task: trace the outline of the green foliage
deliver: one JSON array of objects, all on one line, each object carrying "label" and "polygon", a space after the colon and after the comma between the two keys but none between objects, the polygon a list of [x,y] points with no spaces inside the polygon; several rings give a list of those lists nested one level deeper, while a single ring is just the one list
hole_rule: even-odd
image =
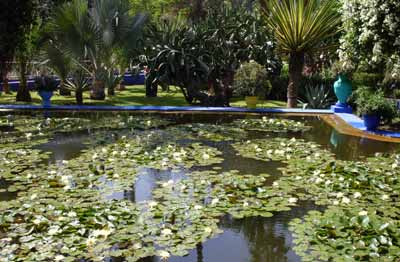
[{"label": "green foliage", "polygon": [[36,19],[36,12],[38,5],[38,1],[29,1],[19,0],[15,1],[5,0],[0,2],[0,77],[1,79],[6,76],[11,67],[11,62],[13,61],[15,53],[20,45],[24,42],[26,33],[28,33]]},{"label": "green foliage", "polygon": [[378,115],[382,121],[389,122],[395,117],[396,113],[396,108],[394,102],[389,100],[385,98],[383,91],[379,90],[377,91],[366,87],[362,87],[357,89],[355,94],[356,98],[355,102],[357,105],[357,110],[360,115]]},{"label": "green foliage", "polygon": [[87,73],[92,75],[95,79],[103,83],[107,82],[108,87],[113,90],[116,80],[109,76],[114,73],[114,69],[121,64],[117,61],[119,49],[127,50],[137,48],[141,34],[141,30],[145,21],[146,17],[143,15],[130,16],[130,7],[127,1],[115,0],[97,0],[94,8],[89,12],[87,5],[87,1],[81,0],[75,0],[66,3],[57,8],[54,16],[50,21],[47,27],[46,37],[48,46],[53,50],[58,50],[58,52],[47,52],[50,59],[50,66],[57,70],[58,64],[51,61],[59,61],[65,58],[70,59],[74,68],[85,69]]},{"label": "green foliage", "polygon": [[306,108],[317,109],[325,109],[330,107],[336,99],[335,94],[334,96],[332,85],[328,85],[323,83],[314,85],[310,84],[306,84],[303,89],[300,90],[304,91],[299,95],[300,99],[300,101],[304,104]]},{"label": "green foliage", "polygon": [[275,36],[279,45],[280,50],[287,53],[296,52],[314,52],[318,50],[327,48],[324,44],[324,40],[337,34],[340,26],[340,17],[337,12],[338,4],[336,1],[324,1],[314,0],[308,1],[302,0],[298,1],[294,0],[283,1],[277,0],[267,1],[268,11],[266,22],[270,29],[275,32]]},{"label": "green foliage", "polygon": [[204,105],[228,105],[227,100],[230,96],[234,71],[239,67],[240,63],[248,61],[252,59],[263,65],[270,74],[278,74],[280,69],[280,62],[273,52],[275,47],[266,28],[261,26],[261,21],[256,13],[251,13],[240,8],[234,9],[222,4],[222,9],[208,10],[207,16],[195,24],[183,25],[184,21],[181,17],[175,20],[161,20],[158,25],[152,25],[147,29],[146,40],[149,45],[144,51],[145,55],[142,59],[143,64],[147,65],[150,69],[149,82],[157,88],[157,84],[166,85],[175,84],[182,89],[188,102],[193,104],[194,98]]},{"label": "green foliage", "polygon": [[400,32],[400,24],[397,18],[400,14],[400,3],[396,0],[382,0],[378,1],[366,0],[342,0],[342,18],[344,27],[339,54],[340,60],[355,69],[360,68],[374,71],[385,75],[386,80],[398,80],[400,76],[400,61],[399,44],[397,36]]},{"label": "green foliage", "polygon": [[261,65],[254,61],[243,63],[235,73],[233,85],[233,91],[237,94],[243,96],[257,96],[264,97],[269,94],[271,88],[271,84],[269,80],[269,75],[265,67]]},{"label": "green foliage", "polygon": [[35,80],[35,89],[40,92],[41,91],[51,91],[51,92],[56,90],[58,86],[57,82],[54,77],[43,75],[42,76],[36,77]]},{"label": "green foliage", "polygon": [[338,34],[341,21],[338,11],[338,1],[327,1],[313,0],[309,1],[301,0],[289,0],[285,1],[275,0],[270,1],[265,1],[266,11],[266,22],[270,30],[275,32],[275,37],[278,44],[278,49],[283,52],[289,54],[289,82],[287,91],[288,107],[296,107],[297,103],[297,91],[303,70],[305,53],[314,54],[321,51],[332,48],[328,40]]}]

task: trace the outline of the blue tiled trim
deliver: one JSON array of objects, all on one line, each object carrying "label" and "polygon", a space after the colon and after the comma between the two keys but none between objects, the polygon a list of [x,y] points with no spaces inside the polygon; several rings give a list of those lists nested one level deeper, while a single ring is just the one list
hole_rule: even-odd
[{"label": "blue tiled trim", "polygon": [[44,108],[43,106],[27,105],[0,105],[0,109],[23,110],[53,110],[80,111],[78,110],[87,111],[149,111],[172,112],[180,111],[195,112],[232,112],[255,113],[296,113],[319,114],[330,114],[334,113],[330,110],[295,109],[277,108],[264,108],[250,109],[238,107],[206,107],[184,106],[115,106],[80,106],[76,105],[60,106],[52,106],[49,108]]},{"label": "blue tiled trim", "polygon": [[[333,114],[333,110],[299,109],[277,108],[262,108],[252,109],[237,107],[206,107],[184,106],[106,106],[82,106],[74,105],[58,106],[58,105],[47,108],[37,105],[0,105],[0,109],[13,110],[22,110],[39,111],[48,110],[55,111],[59,110],[66,111],[129,111],[133,112],[138,111],[144,111],[175,112],[179,111],[184,112],[226,112],[237,113],[235,112],[244,113],[288,113],[311,114]],[[354,128],[361,130],[365,132],[369,132],[374,134],[393,137],[400,138],[400,132],[381,131],[379,130],[372,132],[366,130],[363,120],[355,115],[347,113],[334,113]]]},{"label": "blue tiled trim", "polygon": [[344,113],[336,113],[337,117],[338,116],[354,128],[367,132],[378,135],[387,136],[391,137],[400,138],[400,133],[398,132],[384,131],[380,130],[372,131],[367,131],[363,120],[357,116],[352,114]]}]

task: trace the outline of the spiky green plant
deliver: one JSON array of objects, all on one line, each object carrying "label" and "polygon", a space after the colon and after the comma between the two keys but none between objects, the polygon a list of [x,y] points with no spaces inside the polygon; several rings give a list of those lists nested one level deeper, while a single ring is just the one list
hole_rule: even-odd
[{"label": "spiky green plant", "polygon": [[306,53],[313,53],[323,49],[332,48],[332,46],[326,44],[326,40],[332,37],[339,32],[341,21],[340,15],[337,10],[339,1],[333,0],[264,0],[266,8],[266,21],[268,26],[275,34],[276,39],[279,45],[279,50],[289,55],[289,83],[287,92],[288,102],[288,107],[297,107],[297,90],[300,85],[304,63],[304,57]]},{"label": "spiky green plant", "polygon": [[[93,98],[104,98],[104,82],[107,80],[101,76],[108,76],[118,65],[118,51],[122,49],[129,49],[137,45],[146,16],[139,14],[135,16],[130,16],[130,6],[128,1],[122,0],[95,0],[92,9],[88,9],[86,0],[73,0],[62,5],[56,10],[54,18],[50,22],[48,28],[48,33],[49,37],[63,52],[66,56],[70,57],[75,64],[91,72],[93,79],[93,85],[92,90]],[[114,84],[109,87],[114,88]]]}]

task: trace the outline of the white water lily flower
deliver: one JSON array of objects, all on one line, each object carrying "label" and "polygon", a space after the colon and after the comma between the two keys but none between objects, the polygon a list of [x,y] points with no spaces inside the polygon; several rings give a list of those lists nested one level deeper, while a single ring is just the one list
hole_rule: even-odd
[{"label": "white water lily flower", "polygon": [[357,214],[360,216],[367,216],[368,214],[368,212],[364,210],[362,211],[361,211]]},{"label": "white water lily flower", "polygon": [[318,176],[315,180],[315,183],[318,184],[322,183],[323,181],[324,180],[319,177]]},{"label": "white water lily flower", "polygon": [[126,151],[121,151],[120,154],[122,156],[126,156],[127,152],[126,154]]},{"label": "white water lily flower", "polygon": [[342,198],[342,203],[347,204],[349,204],[351,202],[349,198],[345,197]]},{"label": "white water lily flower", "polygon": [[166,259],[170,257],[170,253],[164,250],[162,250],[158,252],[158,254],[162,259]]},{"label": "white water lily flower", "polygon": [[114,150],[112,153],[113,156],[117,155],[118,153],[119,152]]},{"label": "white water lily flower", "polygon": [[243,205],[243,207],[245,207],[249,206],[249,203],[248,202],[244,202]]},{"label": "white water lily flower", "polygon": [[339,205],[339,201],[335,200],[334,202],[333,200],[333,205]]},{"label": "white water lily flower", "polygon": [[96,239],[94,237],[90,236],[86,241],[86,245],[87,247],[91,247],[95,245],[96,243]]},{"label": "white water lily flower", "polygon": [[32,133],[26,133],[26,135],[25,135],[28,140],[31,139],[32,135]]},{"label": "white water lily flower", "polygon": [[48,230],[48,232],[47,230],[48,235],[54,235],[60,232],[60,227],[58,226],[51,226]]},{"label": "white water lily flower", "polygon": [[210,156],[206,153],[204,153],[202,157],[205,161],[206,160],[210,159]]},{"label": "white water lily flower", "polygon": [[288,202],[291,203],[295,203],[299,200],[296,198],[292,197],[288,199]]},{"label": "white water lily flower", "polygon": [[93,160],[97,158],[98,158],[98,154],[96,153],[95,152],[92,156],[92,158]]},{"label": "white water lily flower", "polygon": [[278,187],[279,185],[279,183],[275,181],[274,183],[273,181],[273,187]]},{"label": "white water lily flower", "polygon": [[337,199],[338,198],[341,198],[345,195],[341,192],[340,192],[336,194]]},{"label": "white water lily flower", "polygon": [[390,197],[386,194],[382,195],[381,199],[384,200],[388,200],[389,198]]},{"label": "white water lily flower", "polygon": [[62,255],[57,255],[54,257],[54,261],[62,261],[66,258]]},{"label": "white water lily flower", "polygon": [[142,244],[140,243],[135,243],[133,246],[134,249],[141,249],[142,248]]},{"label": "white water lily flower", "polygon": [[36,199],[37,198],[37,194],[32,194],[30,198],[32,200]]},{"label": "white water lily flower", "polygon": [[356,197],[356,199],[361,197],[363,195],[359,192],[355,192],[353,196],[355,199]]},{"label": "white water lily flower", "polygon": [[32,222],[36,225],[38,225],[46,220],[44,217],[40,216],[39,216],[35,218]]},{"label": "white water lily flower", "polygon": [[77,215],[77,213],[73,211],[71,211],[66,215],[69,217],[76,217]]},{"label": "white water lily flower", "polygon": [[149,208],[153,208],[159,204],[155,201],[150,201],[148,204]]},{"label": "white water lily flower", "polygon": [[195,205],[194,208],[196,210],[200,210],[204,207],[200,205],[199,205]]},{"label": "white water lily flower", "polygon": [[172,230],[167,228],[166,228],[162,230],[161,233],[163,236],[168,236],[172,235]]},{"label": "white water lily flower", "polygon": [[186,189],[187,188],[186,185],[182,185],[180,189],[182,191]]},{"label": "white water lily flower", "polygon": [[70,225],[74,227],[76,227],[80,226],[80,224],[79,220],[75,220],[71,222],[70,221]]},{"label": "white water lily flower", "polygon": [[104,152],[104,154],[108,152],[109,151],[105,148],[102,148],[101,150],[103,154]]},{"label": "white water lily flower", "polygon": [[131,146],[128,142],[126,145],[125,143],[125,148],[129,148]]},{"label": "white water lily flower", "polygon": [[205,227],[204,229],[205,233],[209,234],[212,233],[212,228],[210,227]]},{"label": "white water lily flower", "polygon": [[212,206],[216,205],[219,201],[219,199],[218,198],[214,198],[213,200],[212,198],[211,204]]}]

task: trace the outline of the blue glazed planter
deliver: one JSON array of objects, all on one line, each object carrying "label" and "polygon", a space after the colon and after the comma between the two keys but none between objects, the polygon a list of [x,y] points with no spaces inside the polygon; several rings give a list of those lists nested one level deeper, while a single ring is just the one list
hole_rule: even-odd
[{"label": "blue glazed planter", "polygon": [[352,87],[351,83],[347,78],[347,77],[341,74],[340,74],[337,81],[334,84],[334,92],[338,99],[338,103],[335,105],[344,107],[347,106],[347,101],[350,96],[352,92]]},{"label": "blue glazed planter", "polygon": [[380,117],[377,115],[363,115],[364,124],[368,131],[369,130],[376,130],[380,123]]},{"label": "blue glazed planter", "polygon": [[51,97],[53,96],[53,92],[51,91],[39,91],[39,94],[42,99],[42,105],[45,107],[50,107],[51,105]]}]

